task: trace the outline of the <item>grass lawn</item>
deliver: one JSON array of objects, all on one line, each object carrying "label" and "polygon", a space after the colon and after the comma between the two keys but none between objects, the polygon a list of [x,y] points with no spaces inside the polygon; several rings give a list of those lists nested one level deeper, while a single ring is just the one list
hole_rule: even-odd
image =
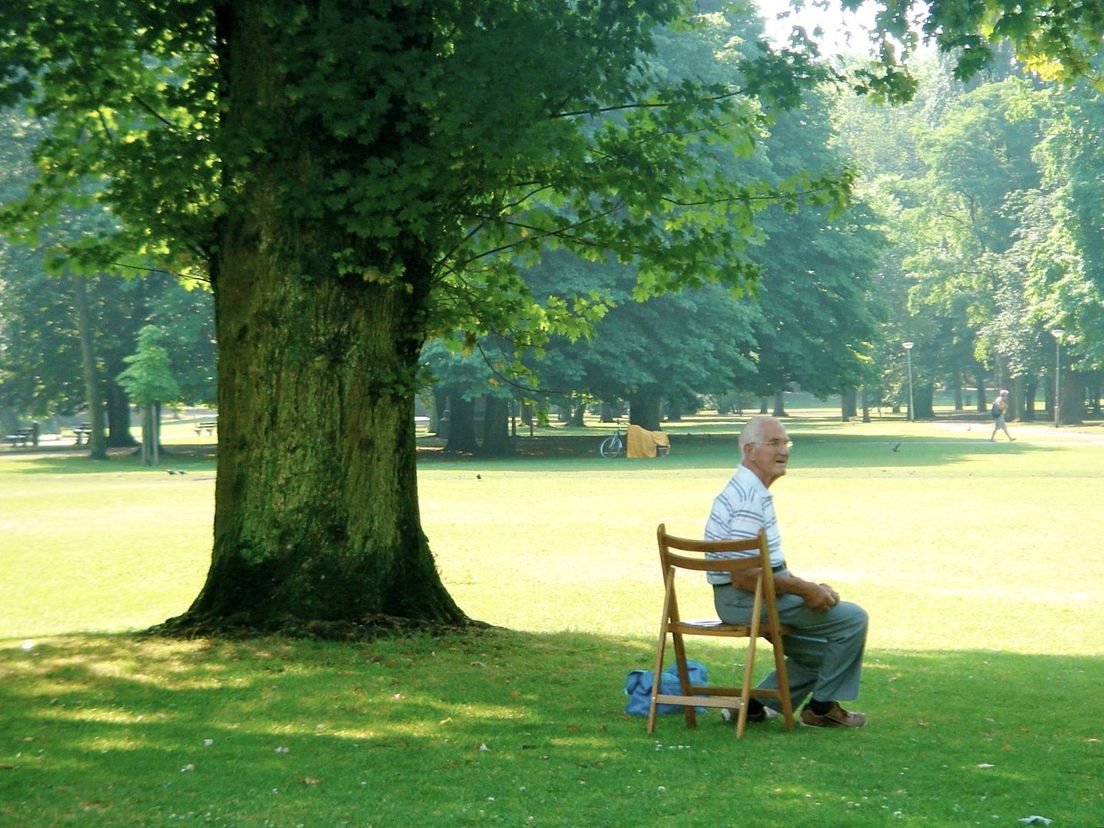
[{"label": "grass lawn", "polygon": [[[493,461],[426,459],[419,471],[423,519],[447,587],[469,614],[498,626],[487,632],[349,644],[302,641],[166,641],[134,633],[184,610],[203,582],[209,551],[215,463],[202,455],[176,455],[152,471],[123,456],[101,464],[62,454],[5,453],[0,463],[0,825],[164,825],[207,823],[252,826],[590,825],[1003,826],[1040,814],[1059,826],[1104,826],[1104,723],[1097,700],[1104,649],[1104,562],[1098,554],[1104,431],[1011,424],[1016,443],[989,443],[989,423],[958,420],[841,424],[817,411],[795,412],[790,474],[773,487],[790,565],[867,607],[872,621],[862,699],[870,724],[860,732],[786,731],[778,721],[752,727],[742,742],[711,713],[691,732],[673,715],[648,737],[642,720],[623,716],[625,673],[650,664],[660,593],[654,530],[661,520],[677,534],[699,535],[709,505],[737,461],[733,422],[700,418],[672,427],[673,455],[653,461],[600,460],[596,453]],[[730,647],[694,642],[692,652],[722,683],[734,677],[738,661]],[[705,588],[695,609],[712,613]],[[579,438],[598,447],[598,428]]]}]

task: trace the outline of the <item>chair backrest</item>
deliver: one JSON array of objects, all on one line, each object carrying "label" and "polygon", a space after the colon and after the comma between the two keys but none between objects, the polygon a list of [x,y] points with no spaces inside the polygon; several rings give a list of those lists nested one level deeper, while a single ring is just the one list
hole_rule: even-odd
[{"label": "chair backrest", "polygon": [[[670,622],[676,624],[680,622],[677,598],[675,594],[675,573],[680,569],[702,572],[726,572],[733,578],[742,573],[756,572],[755,598],[752,611],[751,636],[759,635],[761,609],[766,609],[768,623],[771,629],[778,629],[776,598],[769,548],[765,531],[761,530],[756,538],[709,541],[678,537],[667,534],[664,524],[660,524],[657,531],[660,560],[665,582],[665,615]],[[708,557],[716,553],[745,553],[737,557]]]},{"label": "chair backrest", "polygon": [[[734,576],[738,573],[756,569],[764,569],[767,573],[771,572],[769,547],[763,529],[756,538],[733,540],[708,541],[678,537],[666,533],[665,524],[660,524],[657,533],[661,565],[665,575],[671,567],[704,572],[726,572]],[[708,557],[717,553],[745,553],[735,557]],[[756,554],[746,555],[753,550]],[[679,553],[696,553],[691,555]]]}]

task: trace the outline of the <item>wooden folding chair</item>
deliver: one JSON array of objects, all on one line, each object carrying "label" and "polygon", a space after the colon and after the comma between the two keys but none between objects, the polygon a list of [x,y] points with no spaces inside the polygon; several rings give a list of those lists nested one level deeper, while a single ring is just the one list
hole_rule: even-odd
[{"label": "wooden folding chair", "polygon": [[[665,590],[647,725],[647,733],[654,729],[658,704],[683,705],[687,727],[696,727],[696,707],[727,708],[739,707],[735,735],[741,739],[745,732],[749,700],[753,697],[779,699],[787,729],[793,729],[794,723],[782,637],[793,631],[779,622],[774,581],[765,531],[750,540],[706,541],[675,537],[667,534],[663,523],[657,529],[660,560],[664,578]],[[716,619],[701,621],[685,621],[680,618],[675,588],[676,574],[680,570],[690,570],[700,574],[708,572],[745,573],[758,569],[751,622],[745,626],[728,624]],[[684,640],[685,635],[748,638],[742,685],[737,688],[690,684]],[[779,689],[757,689],[752,686],[757,641],[761,637],[768,639],[772,645]],[[660,687],[668,634],[673,640],[681,694],[663,694]],[[705,553],[749,552],[755,555],[733,558],[707,558]]]}]

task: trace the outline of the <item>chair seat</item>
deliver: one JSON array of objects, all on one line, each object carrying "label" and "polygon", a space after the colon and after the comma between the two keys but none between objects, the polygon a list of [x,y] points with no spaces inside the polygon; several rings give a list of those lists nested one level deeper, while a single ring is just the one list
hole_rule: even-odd
[{"label": "chair seat", "polygon": [[[718,619],[702,619],[700,620],[682,620],[676,623],[670,623],[667,629],[685,634],[702,635],[712,635],[736,637],[748,637],[752,634],[750,625],[735,625],[726,623]],[[764,626],[759,629],[759,636],[769,640],[771,637],[769,629]],[[795,631],[791,628],[783,625],[778,628],[783,635],[790,635]]]}]

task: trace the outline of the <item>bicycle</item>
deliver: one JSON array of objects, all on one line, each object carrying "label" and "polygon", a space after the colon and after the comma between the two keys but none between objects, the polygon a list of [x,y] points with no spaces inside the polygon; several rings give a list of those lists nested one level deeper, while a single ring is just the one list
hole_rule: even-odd
[{"label": "bicycle", "polygon": [[625,433],[623,429],[623,420],[618,419],[615,433],[601,441],[598,451],[602,458],[619,457],[625,453],[625,442],[623,438]]}]

